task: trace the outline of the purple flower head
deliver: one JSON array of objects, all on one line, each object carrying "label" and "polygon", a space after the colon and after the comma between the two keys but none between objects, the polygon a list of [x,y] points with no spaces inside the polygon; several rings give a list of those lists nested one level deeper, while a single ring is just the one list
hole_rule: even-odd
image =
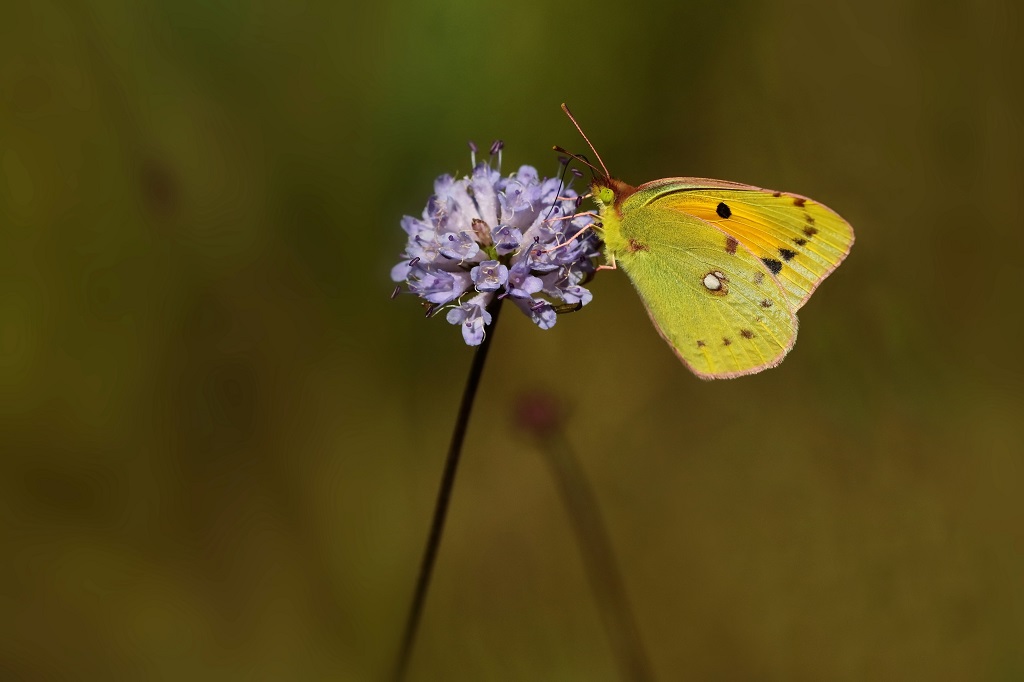
[{"label": "purple flower head", "polygon": [[[460,326],[467,345],[480,345],[492,318],[487,308],[497,298],[510,297],[518,308],[542,329],[550,329],[557,320],[558,306],[588,304],[593,296],[581,283],[594,271],[594,260],[599,254],[599,240],[592,229],[585,229],[593,220],[580,214],[577,193],[557,179],[541,178],[535,168],[525,165],[509,176],[501,175],[502,141],[492,143],[486,161],[477,162],[478,147],[470,142],[472,170],[468,176],[441,175],[434,183],[434,190],[420,218],[405,216],[400,225],[408,237],[401,261],[391,269],[391,279],[437,308],[448,308],[447,322]],[[573,242],[565,243],[583,229]]]}]

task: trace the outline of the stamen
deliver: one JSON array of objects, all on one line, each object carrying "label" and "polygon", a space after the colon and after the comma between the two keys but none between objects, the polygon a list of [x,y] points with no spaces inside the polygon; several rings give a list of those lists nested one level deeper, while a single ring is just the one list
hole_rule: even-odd
[{"label": "stamen", "polygon": [[415,266],[420,260],[420,257],[417,256],[410,260],[409,265],[411,267]]},{"label": "stamen", "polygon": [[400,291],[400,285],[396,285],[390,297],[393,301],[399,295]]},{"label": "stamen", "polygon": [[477,146],[474,141],[470,140],[468,143],[471,153],[471,166],[475,168],[476,162],[476,154],[478,150]]},{"label": "stamen", "polygon": [[492,144],[490,150],[491,157],[497,154],[498,161],[497,166],[500,173],[502,163],[502,151],[504,144],[502,140],[495,140]]}]

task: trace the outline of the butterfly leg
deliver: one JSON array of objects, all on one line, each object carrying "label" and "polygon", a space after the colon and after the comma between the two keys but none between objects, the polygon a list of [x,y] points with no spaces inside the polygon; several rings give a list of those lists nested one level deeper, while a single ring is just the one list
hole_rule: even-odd
[{"label": "butterfly leg", "polygon": [[607,254],[611,261],[610,265],[603,264],[596,267],[597,271],[606,270],[618,270],[614,254]]},{"label": "butterfly leg", "polygon": [[581,229],[566,241],[561,243],[557,244],[540,252],[544,253],[548,253],[557,249],[565,246],[571,243],[579,237],[585,232],[589,229],[591,229],[592,225],[588,225]]},{"label": "butterfly leg", "polygon": [[598,229],[602,227],[602,223],[599,221],[600,216],[591,212],[586,212],[558,218],[550,219],[551,222],[563,220],[569,220],[583,216],[589,216],[595,220],[576,232],[574,235],[564,242],[555,245],[541,252],[548,253],[564,246],[574,241],[589,229],[593,228]]},{"label": "butterfly leg", "polygon": [[558,218],[549,218],[544,222],[554,222],[568,220],[572,220],[579,217],[587,216],[599,221],[600,216],[592,211],[587,212],[577,213],[571,215],[556,217]]}]

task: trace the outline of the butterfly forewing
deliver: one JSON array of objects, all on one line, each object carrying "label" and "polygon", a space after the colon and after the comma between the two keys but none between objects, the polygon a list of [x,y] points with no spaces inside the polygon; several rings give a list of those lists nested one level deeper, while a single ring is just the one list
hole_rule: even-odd
[{"label": "butterfly forewing", "polygon": [[674,181],[660,181],[655,185],[641,187],[638,194],[645,194],[647,204],[668,208],[701,218],[717,226],[758,257],[778,280],[786,291],[789,303],[794,311],[800,308],[819,284],[839,265],[849,252],[854,239],[851,226],[826,206],[805,197],[721,181],[692,178],[681,178]]},{"label": "butterfly forewing", "polygon": [[691,370],[703,378],[725,378],[754,373],[778,364],[796,341],[797,321],[784,289],[757,255],[741,244],[730,244],[730,235],[706,221],[657,202],[635,206],[623,211],[621,234],[628,247],[614,255],[633,282],[659,332]]}]

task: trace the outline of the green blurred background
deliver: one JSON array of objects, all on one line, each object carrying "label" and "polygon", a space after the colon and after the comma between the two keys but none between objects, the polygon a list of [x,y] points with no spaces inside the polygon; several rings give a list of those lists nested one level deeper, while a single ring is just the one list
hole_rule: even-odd
[{"label": "green blurred background", "polygon": [[390,301],[389,270],[404,245],[399,218],[422,211],[436,174],[468,170],[467,140],[505,139],[505,170],[530,162],[549,175],[557,167],[550,145],[584,148],[557,105],[567,100],[615,174],[633,183],[676,174],[718,177],[810,195],[839,211],[857,230],[853,254],[802,310],[800,343],[779,369],[735,381],[700,383],[664,347],[622,273],[601,273],[590,306],[543,333],[510,308],[495,336],[412,669],[412,679],[614,680],[617,672],[560,498],[541,455],[512,425],[510,405],[522,391],[546,389],[572,406],[565,428],[597,490],[653,667],[663,680],[1024,680],[1024,412],[1022,55],[1019,4],[865,0],[828,3],[768,2],[309,2],[162,0],[62,3],[34,0],[5,6],[0,43],[0,675],[4,679],[372,679],[386,671],[397,646],[471,349],[441,317],[426,321],[411,297]]}]

